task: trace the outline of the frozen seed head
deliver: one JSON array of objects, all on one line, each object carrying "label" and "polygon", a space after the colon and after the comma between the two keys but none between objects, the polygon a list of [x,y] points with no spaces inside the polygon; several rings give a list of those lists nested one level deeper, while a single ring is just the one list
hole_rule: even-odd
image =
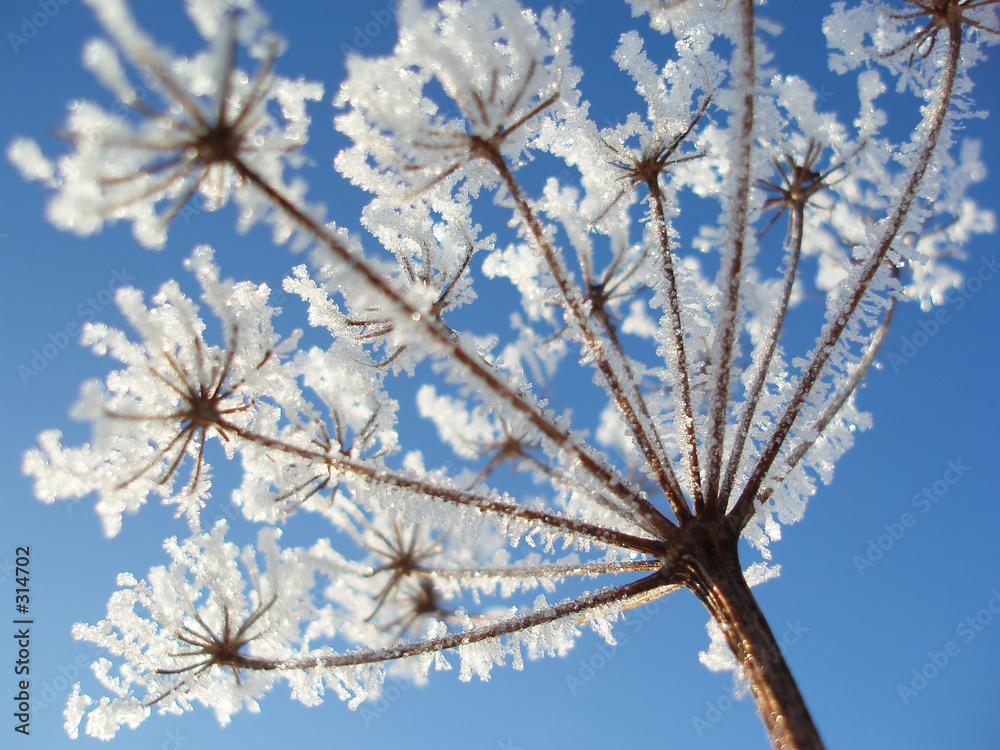
[{"label": "frozen seed head", "polygon": [[[245,177],[248,169],[280,186],[284,164],[298,165],[292,154],[305,143],[309,120],[303,103],[322,97],[321,85],[277,77],[272,68],[282,43],[264,30],[253,6],[206,15],[201,3],[190,3],[189,11],[207,40],[209,49],[188,59],[160,48],[142,32],[122,2],[95,3],[98,16],[112,40],[93,39],[84,50],[84,63],[117,98],[110,110],[88,101],[71,102],[69,118],[59,133],[74,149],[53,162],[46,159],[35,143],[22,138],[12,144],[7,154],[26,178],[41,180],[57,190],[49,206],[49,219],[57,226],[85,236],[101,230],[105,222],[132,221],[136,239],[148,248],[163,246],[168,224],[183,211],[215,211],[234,197],[245,216],[252,216],[261,201]],[[257,73],[250,77],[237,63],[242,49],[257,61]],[[128,68],[138,75],[141,84],[129,78]]]}]

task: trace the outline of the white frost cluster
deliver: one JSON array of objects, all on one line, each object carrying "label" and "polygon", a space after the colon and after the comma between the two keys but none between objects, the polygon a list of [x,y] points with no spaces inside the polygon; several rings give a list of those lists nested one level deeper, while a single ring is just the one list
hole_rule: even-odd
[{"label": "white frost cluster", "polygon": [[315,609],[309,592],[314,584],[313,573],[302,560],[309,558],[305,550],[278,548],[279,531],[262,529],[256,544],[241,549],[225,539],[227,525],[220,521],[212,530],[181,543],[172,537],[164,545],[172,563],[152,570],[146,580],[138,581],[127,573],[119,577],[120,590],[110,599],[107,619],[95,625],[77,624],[73,636],[107,649],[112,656],[122,660],[117,669],[105,658],[93,665],[96,676],[115,697],[95,701],[79,693],[79,684],[67,710],[67,731],[76,738],[79,724],[86,715],[86,733],[100,739],[111,739],[122,724],[136,725],[154,709],[175,714],[192,708],[195,702],[212,708],[223,725],[239,710],[259,711],[258,701],[280,675],[279,670],[256,670],[222,666],[217,648],[223,643],[240,644],[238,652],[243,659],[280,663],[296,657],[308,646],[299,623]]},{"label": "white frost cluster", "polygon": [[[298,150],[306,143],[309,121],[304,103],[322,98],[323,88],[319,84],[276,76],[271,69],[283,42],[268,31],[263,16],[252,1],[223,3],[216,0],[191,0],[186,7],[207,45],[206,51],[190,57],[177,55],[157,44],[136,22],[123,0],[90,0],[109,37],[88,42],[82,62],[117,99],[110,109],[86,100],[72,101],[64,132],[75,150],[50,162],[32,139],[17,139],[7,154],[27,179],[41,180],[57,190],[48,207],[48,217],[56,226],[85,236],[99,231],[106,222],[132,221],[136,239],[144,246],[158,248],[166,242],[167,225],[183,211],[215,211],[233,199],[239,207],[241,229],[267,217],[275,226],[275,238],[286,238],[294,229],[282,213],[273,211],[267,198],[248,176],[248,170],[295,196],[304,193],[304,184],[285,185],[283,168],[300,164]],[[258,68],[255,76],[238,68],[238,53],[245,49]]]},{"label": "white frost cluster", "polygon": [[130,341],[124,333],[101,324],[87,324],[82,341],[100,355],[109,355],[123,366],[104,381],[87,381],[72,415],[93,424],[92,441],[78,448],[65,448],[58,430],[42,433],[39,447],[25,454],[24,471],[36,479],[36,494],[46,502],[96,493],[99,499],[97,509],[109,537],[119,532],[123,513],[135,513],[151,493],[161,496],[185,514],[194,530],[211,489],[211,467],[206,452],[211,441],[218,441],[231,459],[241,429],[252,428],[274,433],[282,397],[294,399],[297,391],[291,371],[282,364],[282,356],[295,345],[295,337],[283,342],[272,328],[267,287],[220,280],[211,249],[203,246],[187,262],[202,287],[203,299],[222,324],[221,345],[210,344],[198,308],[172,280],[163,286],[147,309],[140,292],[128,287],[117,292],[118,306],[142,340]]},{"label": "white frost cluster", "polygon": [[352,139],[353,145],[337,157],[336,168],[358,185],[375,194],[393,196],[423,193],[445,212],[451,202],[448,193],[460,181],[465,197],[497,184],[496,173],[481,145],[494,142],[508,162],[519,164],[543,120],[576,103],[579,72],[571,66],[568,54],[571,31],[569,15],[546,10],[539,18],[513,0],[477,0],[441,3],[437,9],[425,9],[419,0],[405,0],[399,9],[400,40],[392,55],[381,58],[350,57],[347,61],[348,79],[341,87],[337,102],[350,110],[337,118],[337,129]]}]

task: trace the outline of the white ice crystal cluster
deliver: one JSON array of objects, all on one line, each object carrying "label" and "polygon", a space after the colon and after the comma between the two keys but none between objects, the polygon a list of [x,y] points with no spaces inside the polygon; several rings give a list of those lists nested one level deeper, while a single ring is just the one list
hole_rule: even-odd
[{"label": "white ice crystal cluster", "polygon": [[[77,692],[67,713],[67,730],[75,737],[86,705],[87,734],[109,740],[123,723],[135,726],[160,702],[182,711],[196,702],[214,708],[219,721],[227,724],[231,715],[243,709],[259,711],[257,701],[281,674],[269,669],[240,675],[241,660],[280,661],[296,658],[307,644],[297,623],[316,608],[309,591],[315,585],[309,550],[279,549],[277,529],[262,529],[256,545],[241,549],[225,540],[226,524],[220,521],[212,530],[180,542],[174,537],[164,544],[172,564],[153,569],[144,581],[122,573],[118,582],[121,587],[109,603],[108,618],[96,626],[77,625],[74,636],[104,646],[113,657],[128,657],[131,668],[116,675],[111,672],[112,663],[104,658],[95,665],[95,673],[115,698],[104,698],[89,709],[89,700]],[[153,698],[144,702],[134,696],[139,685]]]},{"label": "white ice crystal cluster", "polygon": [[[282,680],[304,704],[319,703],[328,688],[355,707],[394,669],[420,680],[457,662],[461,679],[488,678],[491,667],[566,652],[586,627],[613,643],[612,624],[627,610],[687,586],[713,615],[708,665],[735,668],[753,691],[766,724],[781,714],[767,703],[776,668],[749,587],[777,573],[764,561],[742,572],[736,542],[746,538],[764,557],[871,419],[854,403],[857,386],[874,361],[899,300],[939,305],[960,278],[961,245],[973,234],[994,231],[994,218],[967,194],[985,175],[977,142],[954,143],[959,122],[975,114],[968,71],[998,37],[996,8],[989,3],[836,4],[825,25],[833,70],[858,80],[858,112],[828,112],[814,89],[765,46],[779,30],[749,1],[628,0],[654,31],[621,33],[612,58],[642,107],[599,121],[590,111],[568,11],[528,10],[514,0],[403,0],[397,13],[399,43],[384,57],[351,56],[335,101],[335,126],[351,143],[334,159],[338,172],[373,198],[359,219],[367,238],[328,223],[297,175],[319,85],[275,73],[282,45],[253,1],[187,0],[187,10],[208,49],[190,57],[175,56],[140,28],[122,0],[90,0],[109,38],[88,43],[83,60],[115,97],[113,107],[75,101],[65,128],[71,151],[51,161],[33,140],[19,139],[7,151],[24,176],[51,186],[50,220],[82,235],[128,219],[141,245],[162,246],[170,222],[195,198],[211,211],[235,202],[241,229],[260,219],[313,254],[284,281],[285,306],[301,304],[318,335],[283,333],[267,286],[222,278],[211,249],[202,245],[186,261],[202,290],[197,303],[170,280],[148,301],[138,289],[121,289],[116,301],[135,334],[89,324],[83,343],[118,363],[105,379],[87,382],[73,416],[93,425],[89,443],[67,448],[58,431],[44,432],[23,463],[45,502],[94,494],[108,535],[155,495],[187,520],[190,538],[165,543],[171,562],[141,579],[123,573],[104,621],[75,632],[109,651],[94,672],[113,697],[94,700],[78,687],[67,709],[67,729],[105,738],[149,715],[210,704],[224,723]],[[202,528],[204,510],[230,490],[233,506],[261,529],[257,544],[238,549],[223,524]],[[888,134],[884,75],[914,101],[921,120],[902,143]],[[314,514],[318,540],[309,548],[278,548],[278,526],[299,513]],[[803,348],[795,310],[812,299],[826,306],[813,343]],[[218,487],[212,465],[240,459],[237,488]]]},{"label": "white ice crystal cluster", "polygon": [[[305,184],[284,184],[284,166],[299,164],[310,120],[304,103],[321,99],[324,90],[320,84],[278,77],[272,68],[284,42],[268,31],[265,18],[252,2],[219,3],[214,0],[190,0],[186,7],[208,48],[192,57],[180,56],[156,43],[137,23],[123,0],[94,0],[90,3],[110,38],[91,40],[84,49],[83,63],[116,98],[110,108],[85,100],[72,101],[63,134],[75,149],[51,163],[30,138],[15,141],[7,152],[26,178],[42,180],[58,190],[48,206],[48,217],[55,226],[86,236],[100,230],[106,222],[131,220],[138,243],[155,249],[165,244],[167,225],[186,208],[213,211],[234,200],[240,210],[241,230],[266,217],[275,224],[275,237],[284,239],[292,229],[283,215],[270,211],[267,197],[251,187],[245,172],[250,170],[271,180],[300,203]],[[257,69],[252,75],[239,67],[242,52]]]},{"label": "white ice crystal cluster", "polygon": [[551,9],[536,17],[513,0],[493,0],[441,3],[437,9],[427,9],[417,0],[402,2],[398,16],[400,39],[393,55],[380,58],[349,57],[348,78],[341,87],[336,103],[350,110],[337,118],[337,128],[352,139],[354,145],[337,156],[337,169],[361,187],[377,195],[400,196],[420,192],[434,208],[447,211],[450,200],[438,196],[461,182],[461,193],[469,197],[496,186],[498,179],[487,144],[495,146],[506,162],[516,165],[525,157],[543,122],[576,103],[576,84],[581,73],[570,64],[571,19],[565,11],[557,15]]},{"label": "white ice crystal cluster", "polygon": [[[282,363],[282,356],[295,346],[295,337],[282,342],[271,326],[272,309],[267,305],[268,288],[219,280],[211,249],[201,246],[187,263],[202,286],[205,301],[222,324],[222,346],[209,344],[197,306],[181,292],[176,281],[165,284],[148,309],[139,291],[129,288],[119,291],[118,304],[129,322],[142,337],[142,342],[131,342],[123,333],[98,323],[86,326],[82,340],[98,354],[111,356],[125,367],[108,375],[106,382],[87,381],[73,416],[93,423],[92,442],[79,448],[63,448],[58,430],[42,434],[39,448],[25,455],[24,471],[37,477],[38,496],[47,501],[96,492],[99,511],[109,537],[120,530],[123,512],[135,512],[153,493],[176,505],[197,531],[200,512],[211,490],[211,468],[205,456],[206,442],[220,441],[231,459],[238,444],[232,439],[248,427],[276,436],[282,403],[295,406],[294,374]],[[187,463],[191,464],[189,475],[179,476]]]}]

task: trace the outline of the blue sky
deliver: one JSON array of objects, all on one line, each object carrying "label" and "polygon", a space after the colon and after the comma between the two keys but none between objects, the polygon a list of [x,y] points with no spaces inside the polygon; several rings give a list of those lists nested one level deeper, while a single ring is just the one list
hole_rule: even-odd
[{"label": "blue sky", "polygon": [[[943,307],[948,319],[928,337],[930,315],[909,304],[898,311],[882,356],[859,398],[876,423],[838,464],[832,485],[820,489],[802,520],[772,547],[783,574],[756,591],[829,748],[995,748],[1000,740],[1000,544],[997,372],[1000,368],[1000,273],[987,280],[999,251],[993,235],[968,245],[967,277],[982,276]],[[84,378],[102,376],[107,364],[79,347],[72,332],[90,316],[120,325],[108,295],[124,280],[151,293],[167,278],[184,276],[180,261],[201,241],[215,245],[224,275],[269,282],[273,288],[298,259],[270,245],[264,232],[235,236],[232,211],[194,217],[173,227],[168,247],[157,254],[138,249],[125,226],[83,240],[58,232],[44,221],[45,192],[0,162],[0,284],[2,425],[0,459],[5,520],[0,529],[0,620],[13,627],[15,547],[31,549],[31,670],[33,709],[30,739],[14,735],[11,699],[3,705],[0,747],[69,748],[60,717],[73,674],[97,655],[69,635],[72,622],[100,620],[119,571],[144,572],[165,561],[161,539],[186,528],[161,507],[148,506],[113,540],[104,539],[90,498],[70,507],[38,504],[20,469],[21,456],[42,429],[60,427],[73,444],[87,433],[66,416]],[[629,745],[674,748],[767,748],[768,744],[750,699],[732,702],[730,676],[710,673],[697,660],[706,645],[706,612],[685,592],[628,617],[613,651],[592,635],[582,638],[568,659],[528,662],[523,672],[496,669],[490,682],[459,683],[454,673],[436,674],[426,688],[389,684],[386,701],[353,713],[336,698],[311,710],[289,700],[282,686],[263,700],[261,715],[240,714],[222,730],[209,710],[149,719],[138,731],[122,730],[114,746],[131,749],[234,747],[257,749],[303,740],[317,747],[422,747],[554,749]],[[98,32],[90,11],[77,0],[6,0],[0,8],[0,145],[21,134],[35,136],[48,154],[60,151],[52,132],[74,96],[108,100],[78,62],[82,42]],[[337,3],[336,16],[317,4],[288,0],[270,12],[291,45],[278,70],[324,81],[328,95],[313,107],[311,195],[334,207],[331,214],[351,227],[365,199],[332,174],[329,163],[342,144],[330,131],[332,93],[342,77],[342,47],[367,41],[364,52],[386,51],[394,40],[393,28],[381,28],[386,1]],[[584,94],[610,113],[627,80],[607,60],[629,15],[616,3],[578,2],[576,61],[585,69]],[[773,43],[780,67],[809,79],[834,109],[855,110],[856,90],[826,69],[818,18],[791,0],[773,0],[764,14],[806,14]],[[182,12],[147,9],[154,34],[181,49],[192,35]],[[985,109],[1000,110],[997,59],[976,71],[977,99]],[[15,687],[13,638],[0,644],[0,694],[12,697]],[[934,676],[904,703],[896,686],[913,680],[913,669]],[[18,368],[43,352],[54,353],[27,383]],[[1000,174],[1000,153],[987,140],[983,154],[992,176]],[[967,136],[987,139],[995,128],[989,120],[969,123]],[[871,566],[857,563],[881,542],[887,548]],[[997,207],[987,184],[974,193],[981,203]],[[234,520],[234,533],[251,537],[250,524]],[[893,117],[913,122],[913,101]]]}]

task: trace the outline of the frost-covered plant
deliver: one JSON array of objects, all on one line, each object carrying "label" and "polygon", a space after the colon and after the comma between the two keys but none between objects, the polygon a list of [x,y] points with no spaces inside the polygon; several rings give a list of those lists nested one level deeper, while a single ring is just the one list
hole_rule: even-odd
[{"label": "frost-covered plant", "polygon": [[[222,279],[210,248],[202,246],[187,261],[220,332],[173,280],[148,302],[132,288],[117,297],[136,337],[101,325],[87,326],[83,342],[121,363],[103,382],[88,382],[74,416],[93,422],[93,440],[75,449],[47,431],[23,463],[43,501],[95,494],[109,536],[154,493],[187,518],[191,537],[165,543],[172,562],[140,580],[123,573],[104,622],[75,632],[111,652],[94,670],[113,696],[95,700],[75,689],[67,711],[67,731],[106,738],[157,710],[174,712],[209,704],[223,722],[282,680],[304,704],[319,703],[328,687],[356,707],[395,669],[421,680],[458,659],[462,679],[528,657],[564,654],[586,626],[610,641],[622,611],[688,587],[709,609],[713,642],[705,663],[738,670],[776,747],[821,747],[818,733],[749,585],[773,575],[768,549],[870,419],[853,402],[900,299],[935,305],[960,277],[951,261],[969,234],[993,230],[993,218],[965,194],[983,172],[974,142],[953,149],[953,129],[973,113],[968,72],[998,36],[997,0],[835,3],[825,26],[834,71],[856,75],[862,107],[850,126],[823,110],[805,80],[773,70],[754,2],[628,1],[657,34],[624,33],[614,58],[646,104],[605,128],[592,121],[573,57],[570,13],[525,10],[514,0],[443,0],[436,9],[408,0],[398,9],[399,43],[385,58],[349,57],[335,127],[353,142],[334,161],[341,175],[374,196],[361,217],[375,244],[326,222],[302,180],[284,175],[305,163],[309,101],[322,98],[322,86],[274,73],[282,44],[252,0],[187,0],[188,12],[207,44],[205,53],[180,57],[140,29],[122,0],[89,0],[110,37],[87,45],[84,61],[117,98],[112,110],[77,101],[65,129],[73,149],[52,163],[30,139],[13,142],[8,153],[24,174],[54,188],[49,217],[58,226],[88,235],[108,222],[130,220],[140,244],[162,246],[171,221],[195,195],[209,211],[236,202],[241,231],[260,219],[313,255],[285,281],[285,292],[303,299],[312,326],[328,331],[324,346],[302,347],[300,333],[280,337],[268,287]],[[202,529],[215,456],[241,460],[243,482],[231,497],[247,518],[263,526],[256,547],[226,542],[226,523]],[[393,391],[421,367],[416,406],[455,455],[445,467],[427,465],[426,438],[401,419]],[[809,351],[788,350],[786,320],[809,283],[825,297],[826,317]],[[903,144],[884,133],[886,75],[920,100],[920,122]],[[487,339],[470,333],[478,291],[493,286],[514,299],[504,333]],[[573,364],[591,372],[604,403],[572,417],[555,386]],[[313,513],[327,522],[312,548],[279,549],[277,526],[296,513]],[[742,536],[765,558],[742,571],[736,544]],[[714,214],[682,215],[694,197],[717,205]],[[155,95],[137,96],[138,76]]]}]

